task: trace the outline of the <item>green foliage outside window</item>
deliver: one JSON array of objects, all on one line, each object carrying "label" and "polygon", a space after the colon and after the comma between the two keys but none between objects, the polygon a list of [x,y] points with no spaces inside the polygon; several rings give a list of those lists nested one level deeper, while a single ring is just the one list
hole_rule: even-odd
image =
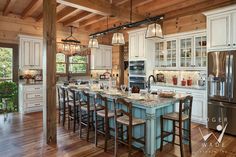
[{"label": "green foliage outside window", "polygon": [[61,53],[57,53],[56,56],[56,63],[57,61],[56,69],[57,73],[66,73],[66,56],[65,55]]},{"label": "green foliage outside window", "polygon": [[70,62],[69,67],[69,71],[73,73],[86,73],[87,69],[87,56],[73,56],[69,57],[69,64]]},{"label": "green foliage outside window", "polygon": [[10,48],[4,48],[0,47],[0,57],[1,55],[0,60],[0,78],[3,79],[7,79],[11,80],[12,78],[12,70],[13,54],[13,50]]}]

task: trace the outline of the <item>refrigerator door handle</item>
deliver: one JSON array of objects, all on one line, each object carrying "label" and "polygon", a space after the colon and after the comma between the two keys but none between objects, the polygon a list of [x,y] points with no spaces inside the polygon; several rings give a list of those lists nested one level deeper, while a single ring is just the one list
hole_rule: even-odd
[{"label": "refrigerator door handle", "polygon": [[225,89],[226,87],[225,93],[225,97],[228,98],[229,98],[229,87],[230,89],[229,82],[229,56],[227,53],[226,58],[226,70],[225,68],[226,72],[226,84]]},{"label": "refrigerator door handle", "polygon": [[230,98],[233,99],[233,97],[234,93],[233,95],[234,89],[234,78],[233,74],[234,70],[234,65],[233,60],[234,62],[233,53],[230,57],[229,72],[230,87],[229,90],[230,88]]}]

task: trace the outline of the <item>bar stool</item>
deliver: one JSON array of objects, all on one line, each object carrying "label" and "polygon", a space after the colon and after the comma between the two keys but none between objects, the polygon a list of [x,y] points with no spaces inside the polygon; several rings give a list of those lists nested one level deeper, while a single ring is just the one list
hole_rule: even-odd
[{"label": "bar stool", "polygon": [[70,129],[70,124],[72,119],[73,123],[73,132],[77,131],[76,130],[76,122],[78,122],[78,116],[79,112],[78,107],[79,107],[79,103],[78,99],[79,101],[78,91],[75,91],[77,90],[73,88],[69,88],[67,89],[68,101],[68,129]]},{"label": "bar stool", "polygon": [[[110,130],[112,130],[113,129],[109,127],[109,119],[114,118],[114,112],[109,110],[108,107],[108,105],[107,98],[100,95],[101,94],[96,94],[94,99],[95,107],[95,146],[97,146],[97,141],[98,141],[97,137],[98,133],[99,133],[105,136],[104,150],[106,153],[107,149],[107,142],[110,135]],[[102,124],[99,125],[98,117],[101,117],[102,119]],[[102,130],[98,130],[101,128],[98,128],[102,126]],[[114,129],[113,130],[114,132]]]},{"label": "bar stool", "polygon": [[[190,153],[192,153],[191,136],[191,119],[192,105],[192,101],[193,97],[192,96],[188,96],[185,98],[180,100],[179,103],[179,112],[175,112],[164,114],[166,115],[161,115],[161,144],[160,151],[162,151],[163,147],[163,142],[171,143],[180,146],[181,156],[182,157],[184,156],[183,151],[183,140],[184,140],[188,141],[189,145],[189,149]],[[165,131],[164,128],[164,120],[168,120],[173,122],[173,131],[171,132]],[[186,121],[188,122],[188,129],[182,128],[183,124],[183,122],[187,122]],[[173,137],[171,142],[167,140],[164,138],[169,136],[172,135]],[[177,143],[175,143],[175,136],[179,136],[179,144]],[[184,131],[188,134],[186,138],[183,134],[183,130]],[[179,130],[179,134],[177,134],[175,128],[177,127]],[[175,125],[177,121],[178,125],[178,126]]]},{"label": "bar stool", "polygon": [[63,126],[65,125],[67,110],[68,109],[66,95],[66,89],[62,86],[57,86],[58,96],[58,106],[59,104],[58,112],[58,123],[60,124],[62,118],[62,122]]},{"label": "bar stool", "polygon": [[[136,118],[132,116],[132,103],[130,102],[125,101],[123,98],[119,98],[115,101],[115,119],[114,117],[115,123],[115,156],[117,156],[118,144],[119,143],[123,143],[121,144],[127,145],[129,150],[128,155],[130,157],[132,152],[132,142],[137,142],[141,144],[145,147],[146,141],[146,123],[144,120]],[[133,128],[141,125],[145,126],[144,127],[144,136],[139,138],[135,138],[132,133],[133,132]],[[123,135],[123,132],[126,132],[127,134],[127,139],[123,139],[123,137],[118,137],[119,133],[118,125],[122,125],[126,127],[127,128],[125,131],[123,130],[121,130],[121,135]],[[116,109],[119,105],[119,110]],[[124,110],[125,109],[127,110]]]},{"label": "bar stool", "polygon": [[86,128],[87,133],[86,138],[87,141],[89,141],[89,132],[92,126],[93,128],[94,126],[94,119],[93,115],[95,107],[90,104],[90,97],[89,93],[84,92],[86,91],[81,91],[80,94],[81,94],[81,98],[79,100],[79,123],[80,133],[80,137],[82,137],[82,126],[85,126]]}]

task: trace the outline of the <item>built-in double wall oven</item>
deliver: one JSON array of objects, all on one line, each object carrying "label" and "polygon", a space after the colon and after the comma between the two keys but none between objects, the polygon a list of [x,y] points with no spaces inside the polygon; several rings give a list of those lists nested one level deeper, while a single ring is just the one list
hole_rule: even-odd
[{"label": "built-in double wall oven", "polygon": [[133,86],[137,86],[141,89],[145,89],[146,87],[146,75],[145,62],[144,60],[140,60],[138,61],[130,61],[129,64],[129,87],[132,88]]}]

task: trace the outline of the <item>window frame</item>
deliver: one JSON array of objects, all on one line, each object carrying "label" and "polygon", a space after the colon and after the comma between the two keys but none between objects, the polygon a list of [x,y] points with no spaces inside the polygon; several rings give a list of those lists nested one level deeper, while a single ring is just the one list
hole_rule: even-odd
[{"label": "window frame", "polygon": [[65,73],[60,73],[56,72],[57,75],[62,76],[69,76],[67,75],[74,76],[89,76],[90,74],[90,55],[87,55],[87,63],[83,63],[86,64],[86,72],[84,73],[71,73],[69,70],[70,64],[84,64],[82,63],[70,63],[70,61],[69,57],[72,57],[70,56],[65,55],[65,63],[63,62],[56,62],[56,64],[65,64],[66,68],[66,69]]}]

